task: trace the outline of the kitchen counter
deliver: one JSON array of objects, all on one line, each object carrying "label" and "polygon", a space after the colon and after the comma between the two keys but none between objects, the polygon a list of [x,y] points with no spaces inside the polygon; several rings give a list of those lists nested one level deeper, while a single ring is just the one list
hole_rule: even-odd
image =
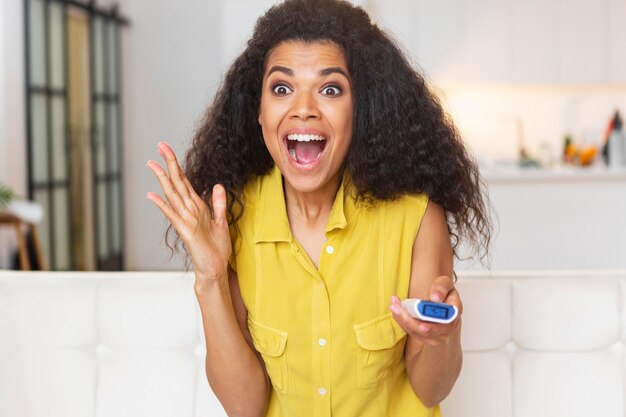
[{"label": "kitchen counter", "polygon": [[[491,268],[501,270],[543,269],[548,270],[569,269],[626,269],[626,169],[610,170],[602,166],[583,168],[565,167],[548,170],[497,165],[494,169],[481,171],[489,194],[492,209],[495,213],[494,220],[499,225],[494,236]],[[481,264],[468,262],[458,262],[457,269],[484,269]]]},{"label": "kitchen counter", "polygon": [[538,168],[522,168],[512,164],[510,165],[497,165],[492,168],[481,168],[481,175],[486,182],[492,184],[518,182],[522,183],[531,182],[554,182],[587,181],[626,181],[626,167],[618,169],[610,169],[602,165],[589,167],[582,167],[560,166],[548,169]]}]

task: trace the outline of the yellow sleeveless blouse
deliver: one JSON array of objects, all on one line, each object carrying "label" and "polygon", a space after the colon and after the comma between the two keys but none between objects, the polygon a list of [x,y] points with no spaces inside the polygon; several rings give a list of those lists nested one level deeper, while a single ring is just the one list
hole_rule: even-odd
[{"label": "yellow sleeveless blouse", "polygon": [[237,273],[243,301],[248,311],[248,324],[255,348],[262,356],[272,384],[267,417],[386,417],[440,417],[439,407],[427,409],[415,395],[408,381],[404,361],[405,333],[394,320],[389,310],[391,294],[406,298],[408,293],[413,244],[428,201],[426,195],[406,196],[392,202],[380,202],[372,206],[358,205],[342,184],[336,196],[325,232],[327,238],[317,268],[297,241],[293,238],[288,221],[280,170],[275,166],[270,174],[251,181],[244,191],[245,208],[238,224],[239,233],[233,233],[233,255],[229,263]]}]

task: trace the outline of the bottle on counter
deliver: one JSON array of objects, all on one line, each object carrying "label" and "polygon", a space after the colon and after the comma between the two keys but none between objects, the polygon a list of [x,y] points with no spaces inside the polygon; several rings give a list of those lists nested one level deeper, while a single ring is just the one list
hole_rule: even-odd
[{"label": "bottle on counter", "polygon": [[622,118],[617,110],[611,122],[611,129],[608,135],[606,145],[606,156],[607,164],[610,169],[619,169],[626,166],[626,138],[624,134]]}]

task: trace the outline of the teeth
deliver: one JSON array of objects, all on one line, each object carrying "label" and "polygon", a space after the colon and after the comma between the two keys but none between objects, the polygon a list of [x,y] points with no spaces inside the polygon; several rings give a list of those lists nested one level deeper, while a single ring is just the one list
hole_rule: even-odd
[{"label": "teeth", "polygon": [[312,134],[291,134],[287,136],[288,140],[293,140],[301,142],[303,141],[306,142],[313,140],[315,141],[319,141],[326,140],[326,138],[320,135]]},{"label": "teeth", "polygon": [[296,152],[295,149],[290,149],[289,152],[290,155],[293,160],[297,160]]}]

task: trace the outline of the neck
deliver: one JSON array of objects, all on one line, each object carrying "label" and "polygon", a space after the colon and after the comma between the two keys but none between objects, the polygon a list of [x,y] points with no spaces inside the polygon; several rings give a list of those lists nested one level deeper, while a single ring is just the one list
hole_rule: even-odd
[{"label": "neck", "polygon": [[335,200],[342,178],[338,175],[326,184],[320,189],[313,192],[302,192],[295,189],[286,182],[284,182],[285,196],[288,215],[291,221],[295,216],[301,221],[311,224],[321,222],[325,225]]}]

